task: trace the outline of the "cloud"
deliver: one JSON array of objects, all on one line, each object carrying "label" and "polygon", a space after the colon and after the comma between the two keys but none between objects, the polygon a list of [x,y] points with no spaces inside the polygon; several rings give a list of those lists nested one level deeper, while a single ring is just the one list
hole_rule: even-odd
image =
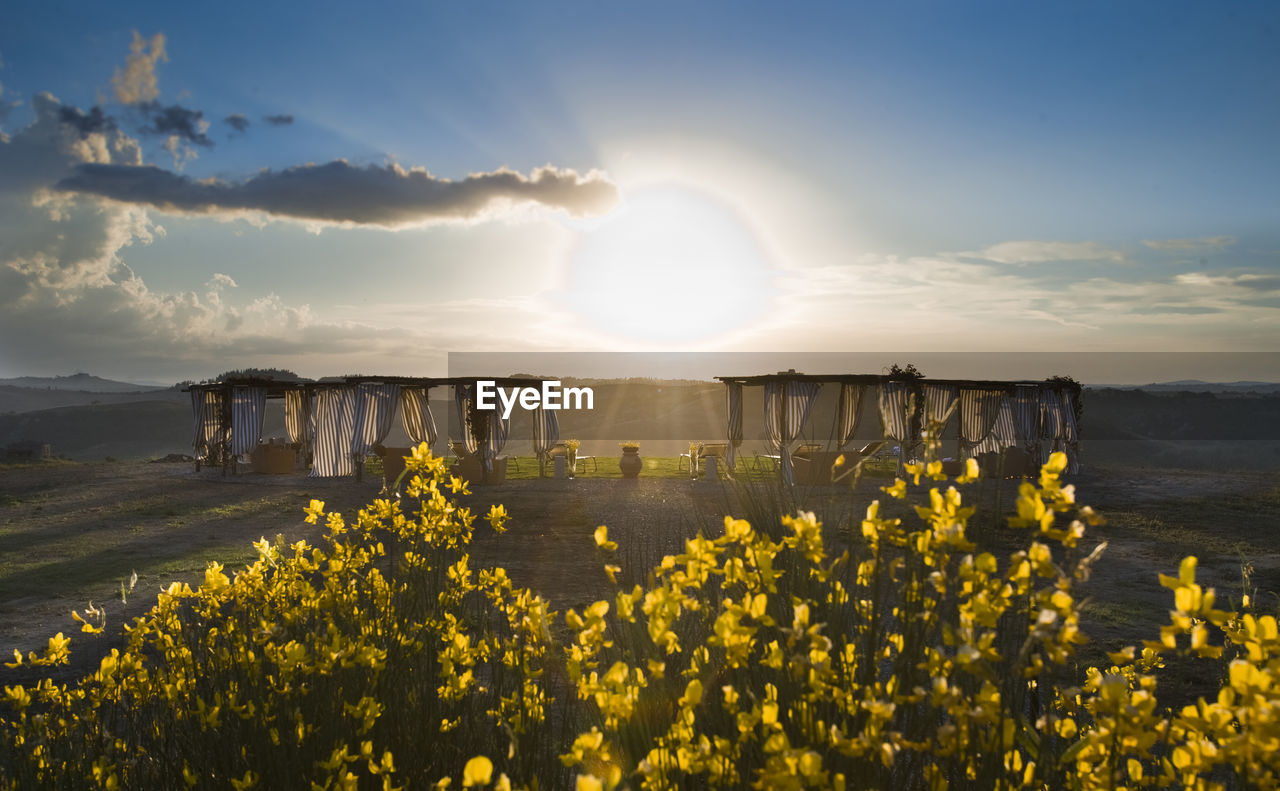
[{"label": "cloud", "polygon": [[236,131],[241,133],[245,132],[250,125],[250,122],[244,114],[236,113],[226,117],[223,121],[226,125],[230,126]]},{"label": "cloud", "polygon": [[154,100],[159,96],[159,92],[155,70],[156,62],[168,60],[165,48],[165,36],[161,33],[155,34],[148,42],[135,29],[125,65],[116,69],[112,78],[112,83],[117,100],[125,104],[135,104]]},{"label": "cloud", "polygon": [[103,133],[115,130],[117,126],[115,120],[105,114],[101,107],[95,106],[87,113],[74,106],[61,106],[58,112],[58,118],[61,123],[75,127],[83,137],[95,133]]},{"label": "cloud", "polygon": [[1101,276],[1066,280],[1046,269],[961,260],[945,255],[904,258],[863,254],[844,266],[790,267],[775,280],[778,293],[775,309],[753,320],[753,334],[742,348],[772,349],[778,338],[789,338],[790,348],[831,346],[824,338],[855,338],[860,348],[999,349],[1065,349],[1210,348],[1271,349],[1280,335],[1280,275],[1264,270],[1228,273],[1187,272],[1173,277],[1146,278],[1136,268],[1115,269],[1125,277]]},{"label": "cloud", "polygon": [[194,288],[169,293],[152,290],[124,261],[130,247],[151,244],[166,233],[143,206],[105,203],[47,189],[79,164],[90,161],[113,167],[138,162],[139,145],[110,124],[93,122],[93,115],[63,105],[53,96],[43,92],[33,99],[34,121],[0,143],[0,273],[0,337],[23,339],[21,343],[0,344],[0,368],[53,372],[82,369],[92,364],[106,365],[119,372],[179,378],[256,363],[272,364],[309,354],[331,355],[334,371],[370,357],[419,361],[435,352],[433,342],[414,331],[321,320],[307,305],[290,304],[275,294],[233,296],[236,284],[228,275],[216,273]]},{"label": "cloud", "polygon": [[1208,237],[1160,240],[1144,240],[1143,244],[1151,249],[1186,254],[1190,253],[1225,250],[1235,244],[1236,238],[1232,236],[1214,236]]},{"label": "cloud", "polygon": [[213,147],[214,143],[206,134],[210,124],[204,120],[202,111],[188,109],[176,104],[166,107],[153,102],[143,105],[143,109],[148,115],[148,124],[141,129],[147,134],[178,138],[183,141],[208,148]]},{"label": "cloud", "polygon": [[1141,306],[1130,309],[1133,313],[1158,315],[1163,314],[1198,315],[1218,314],[1225,312],[1222,308],[1210,306],[1156,304],[1148,306]]},{"label": "cloud", "polygon": [[1193,272],[1176,275],[1175,282],[1181,285],[1198,289],[1215,289],[1222,290],[1245,289],[1252,292],[1280,291],[1280,274],[1250,272],[1231,274]]},{"label": "cloud", "polygon": [[248,365],[289,367],[320,375],[377,368],[379,373],[444,373],[447,349],[532,349],[544,342],[540,332],[566,346],[583,336],[573,322],[533,297],[492,303],[493,317],[480,328],[469,322],[480,305],[442,303],[439,308],[415,302],[402,316],[382,317],[383,326],[367,324],[367,305],[344,320],[331,306],[315,309],[283,294],[246,293],[226,273],[187,273],[192,285],[167,292],[153,289],[126,263],[131,249],[161,240],[166,233],[148,206],[106,201],[49,188],[85,162],[117,167],[140,163],[138,142],[108,124],[83,122],[93,114],[66,107],[48,93],[33,97],[34,121],[0,142],[0,277],[0,338],[22,338],[22,343],[0,344],[0,371],[56,373],[106,365],[115,375],[178,379],[203,376]]},{"label": "cloud", "polygon": [[[21,105],[21,100],[8,101],[6,100],[0,100],[0,125],[6,121],[8,116],[13,109]],[[0,97],[3,97],[5,91],[3,83],[0,83]],[[1,131],[0,135],[4,135]]]},{"label": "cloud", "polygon": [[294,120],[294,116],[290,114],[264,115],[264,119],[269,125],[276,126],[285,126],[293,124]]},{"label": "cloud", "polygon": [[1018,241],[1010,241],[994,245],[977,252],[958,254],[964,257],[979,258],[997,263],[1014,264],[1039,263],[1061,261],[1097,261],[1101,260],[1118,262],[1123,261],[1123,253],[1094,242]]},{"label": "cloud", "polygon": [[232,213],[255,212],[309,222],[400,227],[434,222],[476,219],[505,204],[533,203],[579,216],[604,213],[618,203],[618,188],[596,170],[580,176],[576,171],[548,166],[533,171],[529,177],[508,169],[470,175],[459,181],[438,178],[423,169],[405,169],[397,165],[359,167],[340,160],[326,164],[297,166],[280,171],[265,170],[244,182],[198,181],[153,166],[83,165],[57,185],[61,191],[96,195],[124,203],[152,206],[165,211],[184,213]]}]

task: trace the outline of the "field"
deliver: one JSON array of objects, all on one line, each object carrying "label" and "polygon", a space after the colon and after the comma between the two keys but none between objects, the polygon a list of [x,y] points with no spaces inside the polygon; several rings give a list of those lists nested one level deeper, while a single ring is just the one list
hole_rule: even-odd
[{"label": "field", "polygon": [[[305,524],[303,509],[312,498],[326,501],[328,509],[351,514],[379,494],[380,478],[312,480],[301,476],[223,475],[184,463],[58,463],[0,467],[0,655],[37,648],[55,631],[76,632],[70,613],[93,605],[105,609],[110,626],[145,611],[161,587],[174,580],[197,581],[211,560],[235,569],[257,557],[250,543],[261,537],[318,538],[322,528]],[[624,574],[638,578],[698,532],[718,535],[725,512],[757,520],[771,510],[814,509],[833,533],[858,523],[872,499],[886,499],[878,487],[888,482],[887,471],[873,471],[855,487],[802,487],[784,497],[759,476],[740,475],[738,484],[692,482],[674,458],[652,459],[639,481],[618,480],[617,458],[604,458],[573,480],[536,479],[536,465],[527,456],[506,484],[480,488],[462,500],[480,514],[501,502],[514,517],[507,535],[478,537],[472,553],[474,566],[503,565],[515,581],[550,599],[557,610],[585,605],[608,594],[610,586],[592,553],[594,528],[605,523],[619,544]],[[1109,542],[1086,591],[1084,632],[1094,638],[1083,654],[1092,659],[1123,641],[1154,637],[1170,606],[1169,592],[1158,585],[1157,573],[1172,574],[1185,554],[1200,557],[1200,582],[1217,588],[1221,597],[1240,601],[1243,569],[1250,569],[1264,612],[1280,610],[1280,539],[1276,534],[1280,484],[1272,473],[1096,468],[1074,478],[1079,500],[1100,510],[1108,523],[1091,530],[1084,543]],[[990,516],[996,509],[1007,514],[1016,496],[1016,482],[983,480],[969,486],[967,497],[983,506],[972,533],[983,548],[1012,549],[1014,536]],[[91,667],[116,638],[80,636],[76,633],[71,645],[77,668]],[[121,585],[136,571],[139,582],[123,604]],[[0,668],[0,679],[13,678],[13,672]]]}]

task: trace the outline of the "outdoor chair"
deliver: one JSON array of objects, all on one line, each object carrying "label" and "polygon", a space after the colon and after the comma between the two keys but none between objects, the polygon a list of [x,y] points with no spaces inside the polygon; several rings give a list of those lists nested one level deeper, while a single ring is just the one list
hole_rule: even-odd
[{"label": "outdoor chair", "polygon": [[703,468],[703,459],[716,456],[719,460],[721,468],[724,469],[727,476],[732,477],[733,470],[729,468],[728,462],[729,454],[729,443],[704,443],[698,446],[696,454],[696,466],[695,470]]},{"label": "outdoor chair", "polygon": [[808,458],[822,450],[823,446],[817,443],[804,443],[793,454],[793,458],[799,458],[803,459]]},{"label": "outdoor chair", "polygon": [[547,465],[553,463],[555,457],[566,457],[566,467],[571,454],[567,442],[556,442],[540,459],[539,466],[539,473],[540,477],[545,477],[545,469]]},{"label": "outdoor chair", "polygon": [[754,464],[756,471],[764,472],[767,463],[769,472],[775,472],[779,469],[781,461],[781,455],[762,454],[758,452],[754,452]]}]

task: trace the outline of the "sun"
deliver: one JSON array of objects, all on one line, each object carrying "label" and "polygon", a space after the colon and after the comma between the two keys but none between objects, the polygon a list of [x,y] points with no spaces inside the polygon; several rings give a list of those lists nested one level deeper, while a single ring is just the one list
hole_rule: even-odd
[{"label": "sun", "polygon": [[565,306],[585,317],[602,332],[631,342],[669,346],[706,342],[748,326],[768,308],[770,268],[752,232],[733,208],[707,193],[682,185],[669,184],[643,187],[627,193],[623,205],[590,229],[582,230],[571,257],[569,288],[572,304]]}]

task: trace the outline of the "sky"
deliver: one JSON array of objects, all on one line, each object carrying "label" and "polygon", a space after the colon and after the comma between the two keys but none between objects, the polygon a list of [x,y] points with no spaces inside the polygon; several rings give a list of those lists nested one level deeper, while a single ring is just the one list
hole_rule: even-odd
[{"label": "sky", "polygon": [[[251,366],[288,368],[304,375],[445,375],[450,353],[645,352],[882,353],[887,364],[923,352],[1115,353],[1166,352],[1151,378],[1198,378],[1214,352],[1280,352],[1280,4],[1160,2],[714,2],[223,3],[55,2],[10,3],[0,26],[0,376],[90,373],[130,381],[173,382]],[[1280,379],[1247,367],[1215,366],[1213,378]]]}]

